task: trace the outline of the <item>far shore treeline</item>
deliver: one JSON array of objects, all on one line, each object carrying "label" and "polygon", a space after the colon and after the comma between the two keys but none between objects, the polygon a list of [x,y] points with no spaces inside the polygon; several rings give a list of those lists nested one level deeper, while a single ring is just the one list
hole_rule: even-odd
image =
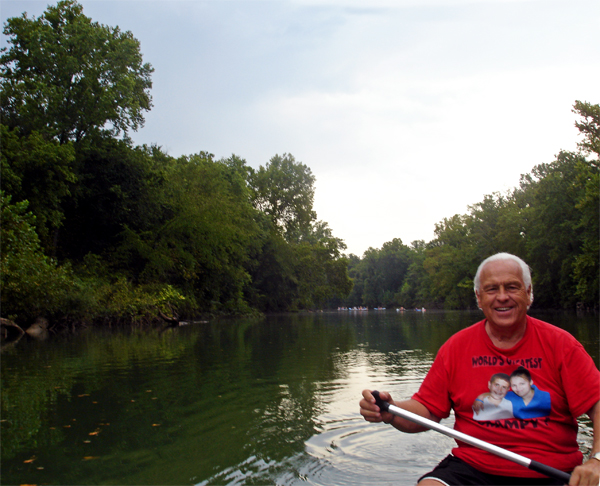
[{"label": "far shore treeline", "polygon": [[8,19],[3,31],[9,44],[0,57],[1,134],[1,315],[25,327],[40,316],[56,324],[101,323],[147,323],[159,319],[192,319],[207,315],[312,310],[353,306],[462,309],[475,307],[472,278],[480,260],[496,252],[507,251],[523,257],[532,267],[536,308],[598,309],[599,297],[599,199],[600,105],[576,101],[573,108],[582,137],[578,147],[559,153],[554,161],[534,167],[511,192],[491,194],[469,208],[468,214],[451,216],[435,225],[435,239],[405,244],[398,238],[360,256],[344,254],[346,247],[325,222],[318,220],[313,207],[315,178],[309,167],[288,154],[277,155],[255,170],[240,156],[218,159],[206,152],[174,158],[157,146],[135,146],[127,134],[144,126],[144,112],[151,109],[152,66],[143,62],[139,43],[131,33],[91,21],[76,0],[67,0],[50,7],[39,18],[24,16]]}]

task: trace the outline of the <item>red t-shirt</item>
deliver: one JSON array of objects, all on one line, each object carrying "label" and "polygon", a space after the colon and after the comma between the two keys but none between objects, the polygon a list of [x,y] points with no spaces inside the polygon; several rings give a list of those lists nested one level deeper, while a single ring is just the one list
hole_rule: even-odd
[{"label": "red t-shirt", "polygon": [[[592,359],[582,346],[572,335],[550,324],[527,316],[527,327],[524,337],[511,349],[502,349],[495,347],[485,330],[485,319],[453,335],[440,349],[431,368],[417,393],[413,397],[438,417],[445,418],[454,410],[456,430],[564,471],[570,471],[583,461],[577,442],[577,417],[589,411],[600,398],[600,373]],[[510,374],[520,365],[529,370],[536,389],[550,395],[551,411],[533,413],[534,418],[509,418],[498,420],[474,421],[473,403],[480,394],[489,392],[488,382],[494,373]],[[542,475],[464,443],[457,441],[458,446],[452,450],[452,454],[488,474],[522,477],[544,477]],[[520,398],[511,391],[516,417],[525,405],[516,403]]]}]

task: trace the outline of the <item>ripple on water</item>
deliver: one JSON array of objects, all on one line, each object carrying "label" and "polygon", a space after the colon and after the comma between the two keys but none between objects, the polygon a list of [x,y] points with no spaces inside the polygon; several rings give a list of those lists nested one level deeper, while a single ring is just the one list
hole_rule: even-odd
[{"label": "ripple on water", "polygon": [[[358,413],[358,403],[362,389],[367,388],[390,391],[396,399],[408,398],[417,390],[431,364],[431,356],[419,351],[402,350],[394,353],[340,353],[334,360],[340,371],[336,378],[313,383],[316,401],[314,410],[320,411],[313,419],[314,433],[304,443],[304,450],[288,457],[275,460],[260,455],[256,448],[249,450],[247,459],[216,474],[200,484],[204,486],[223,484],[331,485],[362,485],[375,482],[379,484],[415,484],[419,477],[435,466],[453,447],[454,441],[433,432],[418,434],[403,434],[388,425],[366,423]],[[273,429],[273,425],[295,427],[302,418],[288,412],[282,415],[279,408],[261,416],[258,427],[252,432],[257,442],[273,440],[273,436],[279,434],[284,438],[281,430]]]},{"label": "ripple on water", "polygon": [[360,418],[348,417],[321,423],[316,434],[306,441],[304,451],[282,461],[276,461],[253,454],[241,463],[221,471],[197,485],[204,486],[227,484],[234,485],[274,484],[284,486],[304,484],[315,485],[339,485],[356,486],[370,483],[404,485],[415,484],[418,478],[437,464],[449,451],[453,444],[451,439],[432,432],[411,435],[401,433],[391,427],[380,424],[369,424]]},{"label": "ripple on water", "polygon": [[314,460],[326,462],[329,466],[321,470],[318,475],[311,478],[310,482],[314,484],[333,484],[356,485],[377,482],[377,484],[414,484],[420,476],[432,468],[443,457],[448,453],[453,444],[452,440],[445,437],[434,436],[432,432],[413,435],[403,434],[391,427],[380,424],[368,424],[360,418],[349,418],[344,420],[330,422],[322,426],[323,430],[306,442],[306,451]]}]

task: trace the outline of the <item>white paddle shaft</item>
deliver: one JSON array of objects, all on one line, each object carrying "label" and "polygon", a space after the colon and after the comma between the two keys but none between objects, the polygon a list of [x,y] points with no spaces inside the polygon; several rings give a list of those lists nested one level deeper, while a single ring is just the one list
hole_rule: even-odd
[{"label": "white paddle shaft", "polygon": [[382,400],[377,391],[373,391],[372,393],[376,400],[376,404],[383,410],[408,420],[429,429],[434,430],[445,435],[473,446],[523,466],[527,468],[543,474],[549,477],[559,479],[567,485],[570,479],[570,474],[539,462],[520,455],[450,428],[411,412],[398,407]]},{"label": "white paddle shaft", "polygon": [[456,439],[486,451],[498,456],[522,465],[528,468],[531,463],[531,459],[525,457],[502,448],[465,434],[454,429],[449,428],[434,421],[425,418],[413,413],[390,404],[387,410],[393,414],[402,417],[410,421],[418,424],[429,429],[434,430],[452,438]]}]

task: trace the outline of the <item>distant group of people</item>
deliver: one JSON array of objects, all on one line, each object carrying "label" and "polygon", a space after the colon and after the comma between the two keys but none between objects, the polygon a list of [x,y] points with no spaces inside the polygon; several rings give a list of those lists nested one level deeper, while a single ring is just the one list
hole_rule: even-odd
[{"label": "distant group of people", "polygon": [[[365,307],[361,306],[357,307],[344,307],[342,306],[337,308],[338,311],[356,311],[369,310],[369,307]],[[414,311],[419,312],[424,312],[426,311],[425,307],[421,307],[423,308],[415,308]],[[397,312],[405,311],[406,309],[403,307],[401,307],[396,309]],[[375,307],[374,310],[386,310],[386,308],[384,307]]]}]

